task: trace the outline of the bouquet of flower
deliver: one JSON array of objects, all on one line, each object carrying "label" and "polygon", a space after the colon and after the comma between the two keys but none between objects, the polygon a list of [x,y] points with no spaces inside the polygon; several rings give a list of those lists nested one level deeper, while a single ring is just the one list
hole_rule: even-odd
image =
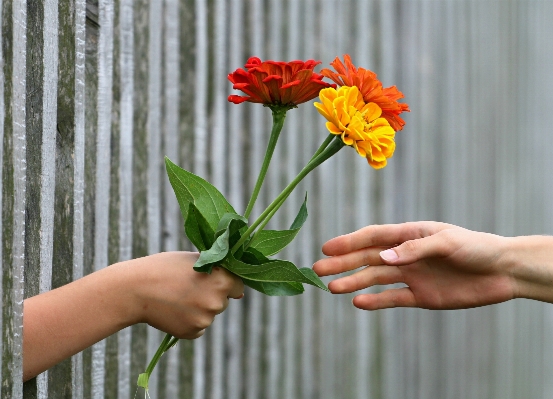
[{"label": "bouquet of flower", "polygon": [[[166,169],[183,217],[186,236],[201,253],[193,269],[210,274],[214,265],[220,266],[242,278],[244,284],[267,295],[284,296],[301,294],[304,290],[303,283],[328,291],[327,287],[310,268],[297,268],[292,262],[268,258],[282,250],[295,238],[307,217],[307,195],[290,229],[281,231],[265,230],[266,225],[298,184],[313,170],[346,146],[352,147],[375,169],[384,168],[395,149],[394,134],[405,125],[399,114],[408,110],[408,105],[397,101],[404,96],[395,86],[384,89],[374,72],[353,66],[349,55],[344,55],[345,66],[338,57],[331,64],[336,70],[322,69],[319,74],[314,72],[314,67],[320,63],[313,60],[284,62],[262,61],[256,57],[249,58],[244,68],[227,75],[234,89],[242,91],[246,96],[230,95],[227,99],[237,105],[243,102],[261,103],[272,111],[273,124],[264,160],[254,189],[244,214],[240,216],[217,189],[207,181],[181,168],[166,157]],[[330,133],[299,173],[251,224],[248,220],[262,186],[288,111],[318,96],[321,102],[314,104],[320,114],[327,120],[326,127]],[[139,376],[138,385],[147,389],[149,377],[160,357],[177,342],[177,338],[167,335],[144,373]],[[324,77],[331,79],[333,84],[323,81]]]}]

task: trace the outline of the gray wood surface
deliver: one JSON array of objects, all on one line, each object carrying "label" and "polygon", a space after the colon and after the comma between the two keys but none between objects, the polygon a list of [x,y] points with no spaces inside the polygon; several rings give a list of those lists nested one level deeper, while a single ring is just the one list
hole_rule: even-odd
[{"label": "gray wood surface", "polygon": [[[386,86],[398,85],[411,109],[405,129],[396,135],[397,149],[387,168],[375,172],[348,147],[319,168],[300,185],[268,228],[288,228],[307,190],[310,217],[296,240],[280,256],[307,267],[321,256],[320,247],[327,239],[371,224],[433,219],[508,236],[553,233],[552,181],[553,113],[549,111],[553,90],[552,2],[547,0],[454,0],[445,2],[422,0],[167,0],[154,2],[143,0],[0,0],[0,163],[2,170],[0,238],[2,325],[0,382],[1,398],[131,398],[144,395],[135,383],[164,335],[142,324],[125,329],[22,385],[22,331],[23,299],[68,283],[112,263],[162,251],[194,249],[184,237],[179,208],[164,172],[163,156],[215,183],[239,212],[244,210],[261,164],[270,129],[271,111],[256,104],[231,105],[226,98],[233,92],[226,74],[244,65],[249,55],[267,59],[319,59],[325,68],[337,56],[350,53],[356,64],[374,70]],[[205,336],[193,342],[182,341],[159,364],[150,382],[151,398],[237,399],[282,398],[553,398],[552,306],[522,299],[486,308],[441,312],[401,308],[371,313],[353,309],[350,295],[334,296],[310,288],[299,298],[267,298],[250,290],[217,318]],[[306,162],[327,134],[323,121],[310,102],[289,113],[266,181],[250,219],[254,219]]]}]

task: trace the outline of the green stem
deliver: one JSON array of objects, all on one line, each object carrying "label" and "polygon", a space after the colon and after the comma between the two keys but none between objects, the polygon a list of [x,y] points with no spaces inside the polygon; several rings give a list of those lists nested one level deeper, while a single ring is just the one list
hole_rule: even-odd
[{"label": "green stem", "polygon": [[314,169],[336,153],[345,145],[339,137],[338,139],[333,141],[326,149],[308,163],[293,180],[277,197],[245,232],[237,243],[231,248],[231,253],[235,253],[238,249],[248,238],[261,223],[271,218],[267,217],[274,214],[273,210],[281,206],[286,198],[301,181],[306,176]]},{"label": "green stem", "polygon": [[286,200],[290,194],[290,192],[286,197],[282,199],[280,203],[276,206],[275,207],[272,212],[268,214],[264,221],[260,224],[257,230],[256,230],[248,244],[245,244],[245,248],[243,249],[247,249],[247,248],[251,242],[255,240],[255,239],[268,223],[270,220]]},{"label": "green stem", "polygon": [[168,345],[173,337],[169,334],[166,334],[166,335],[163,340],[152,359],[147,367],[145,372],[148,376],[149,379],[149,377],[163,354],[169,347]]},{"label": "green stem", "polygon": [[179,338],[173,337],[170,341],[166,346],[165,351],[169,350],[172,347],[176,345],[179,340]]},{"label": "green stem", "polygon": [[[257,230],[254,234],[252,238],[249,242],[253,241],[258,234],[262,231],[269,221],[283,204],[290,194],[280,202],[267,217],[259,226]],[[327,137],[319,147],[312,157],[308,163],[312,161],[319,155],[323,152],[330,143],[337,135],[329,134]],[[246,249],[247,247],[249,245],[246,245]]]},{"label": "green stem", "polygon": [[337,136],[333,134],[329,134],[314,154],[311,159],[310,162],[314,159],[321,153],[323,152],[330,143],[330,142]]},{"label": "green stem", "polygon": [[244,216],[246,219],[250,216],[258,196],[265,177],[274,151],[280,134],[284,123],[287,109],[285,108],[272,108],[273,124],[271,134],[265,155],[264,160],[253,191],[250,199],[245,211]]}]

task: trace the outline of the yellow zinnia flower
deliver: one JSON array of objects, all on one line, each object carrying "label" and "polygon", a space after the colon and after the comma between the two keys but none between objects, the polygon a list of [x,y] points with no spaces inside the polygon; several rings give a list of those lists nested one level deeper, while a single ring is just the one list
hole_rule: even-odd
[{"label": "yellow zinnia flower", "polygon": [[343,142],[347,145],[354,147],[358,154],[366,158],[369,164],[377,170],[387,165],[387,158],[392,157],[395,147],[395,131],[386,119],[381,117],[382,109],[375,103],[365,103],[357,87],[342,86],[337,90],[333,88],[327,88],[320,91],[319,97],[323,103],[315,103],[318,112],[327,119],[326,126],[330,133],[340,136]]},{"label": "yellow zinnia flower", "polygon": [[343,86],[337,90],[333,88],[327,88],[320,91],[319,96],[322,102],[314,104],[318,111],[328,120],[326,126],[330,133],[341,136],[341,138],[346,145],[353,145],[354,141],[362,138],[364,125],[365,123],[358,109],[364,105],[364,103],[356,86],[350,87]]}]

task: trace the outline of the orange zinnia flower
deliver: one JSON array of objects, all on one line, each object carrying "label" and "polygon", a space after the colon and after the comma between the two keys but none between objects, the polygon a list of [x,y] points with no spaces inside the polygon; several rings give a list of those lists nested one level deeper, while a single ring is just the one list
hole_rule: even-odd
[{"label": "orange zinnia flower", "polygon": [[365,103],[375,102],[382,110],[382,117],[386,119],[395,131],[401,130],[405,124],[404,120],[399,116],[403,112],[410,112],[408,104],[402,103],[398,103],[397,100],[405,96],[394,86],[384,88],[374,72],[361,68],[356,68],[351,61],[350,55],[344,55],[345,66],[337,56],[331,64],[337,72],[326,69],[321,70],[322,75],[332,80],[337,84],[341,86],[354,86],[358,87]]},{"label": "orange zinnia flower", "polygon": [[342,86],[337,90],[332,88],[322,89],[319,96],[322,103],[314,103],[319,113],[327,119],[326,126],[330,133],[339,136],[345,144],[354,148],[360,156],[364,157],[373,168],[380,169],[387,165],[387,159],[392,157],[395,149],[395,131],[382,115],[382,110],[375,102],[365,103],[360,92],[357,87]]},{"label": "orange zinnia flower", "polygon": [[287,108],[293,108],[299,104],[310,100],[318,96],[320,89],[337,86],[322,81],[323,76],[314,72],[313,68],[321,62],[312,60],[283,62],[271,61],[262,61],[256,57],[250,57],[245,65],[246,70],[240,68],[228,75],[228,79],[233,83],[233,88],[243,92],[248,96],[229,95],[228,100],[236,104],[246,101],[272,106],[281,106]]}]

